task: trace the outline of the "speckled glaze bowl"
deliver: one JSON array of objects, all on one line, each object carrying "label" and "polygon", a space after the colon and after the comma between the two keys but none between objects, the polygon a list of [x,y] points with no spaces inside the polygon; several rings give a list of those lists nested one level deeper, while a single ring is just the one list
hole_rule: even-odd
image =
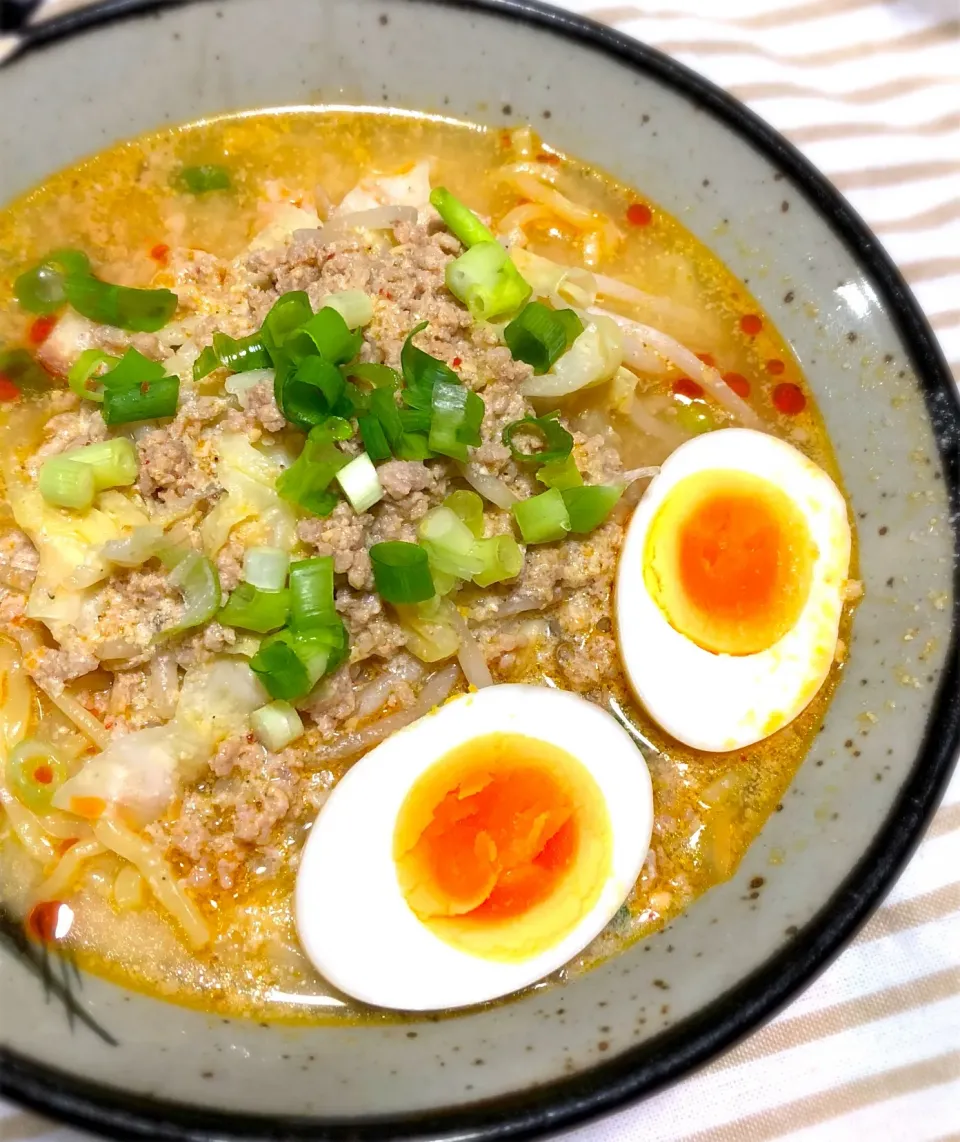
[{"label": "speckled glaze bowl", "polygon": [[720,1052],[777,1010],[839,951],[883,895],[920,836],[948,776],[960,728],[955,567],[960,411],[946,367],[914,300],[879,245],[842,199],[788,144],[728,96],[661,55],[588,21],[519,0],[469,4],[423,0],[230,0],[172,4],[119,0],[44,25],[0,70],[0,202],[88,152],[144,130],[237,108],[323,102],[400,107],[488,122],[533,122],[554,143],[632,183],[674,214],[744,279],[796,349],[825,415],[859,523],[861,568],[866,590],[842,683],[823,730],[790,791],[731,881],[709,893],[665,932],[568,985],[537,991],[506,1005],[408,1025],[299,1029],[214,1018],[84,978],[70,1023],[7,937],[0,944],[0,1088],[5,1095],[94,1131],[125,1139],[518,1137],[565,1127],[649,1093]]}]

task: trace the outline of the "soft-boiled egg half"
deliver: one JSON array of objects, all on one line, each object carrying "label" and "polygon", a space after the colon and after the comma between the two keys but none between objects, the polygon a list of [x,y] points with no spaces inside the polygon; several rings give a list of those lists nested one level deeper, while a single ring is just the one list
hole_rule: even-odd
[{"label": "soft-boiled egg half", "polygon": [[523,988],[557,969],[583,949],[610,921],[634,885],[649,849],[653,816],[651,783],[644,759],[624,729],[602,709],[574,695],[553,688],[500,684],[457,698],[385,740],[346,772],[321,810],[303,852],[296,888],[296,923],[303,948],[321,974],[344,993],[371,1004],[405,1010],[454,1008],[488,1001]]},{"label": "soft-boiled egg half", "polygon": [[727,751],[748,746],[789,724],[809,703],[825,681],[835,656],[851,551],[851,533],[845,500],[829,475],[792,446],[772,436],[746,429],[727,429],[696,437],[672,453],[648,488],[629,525],[621,553],[616,584],[616,616],[622,660],[631,685],[650,716],[677,740],[704,751]]}]

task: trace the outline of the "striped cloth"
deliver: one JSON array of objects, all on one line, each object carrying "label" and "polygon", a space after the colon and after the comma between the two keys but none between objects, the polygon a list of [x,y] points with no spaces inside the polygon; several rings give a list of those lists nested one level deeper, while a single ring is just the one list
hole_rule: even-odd
[{"label": "striped cloth", "polygon": [[[566,5],[664,49],[736,94],[787,135],[841,188],[886,244],[919,297],[960,381],[960,0],[652,0],[648,10],[633,5],[599,6],[598,0],[567,0]],[[571,1133],[576,1142],[844,1142],[927,1142],[960,1138],[960,779],[958,772],[925,841],[885,903],[842,957],[780,1017],[699,1074],[635,1108]],[[0,1142],[78,1142],[80,1134],[0,1104]],[[47,0],[40,17],[76,6],[76,0]]]}]

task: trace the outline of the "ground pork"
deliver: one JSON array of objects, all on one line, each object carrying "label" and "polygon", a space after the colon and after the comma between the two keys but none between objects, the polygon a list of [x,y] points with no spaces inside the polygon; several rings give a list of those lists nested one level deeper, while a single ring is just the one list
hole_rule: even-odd
[{"label": "ground pork", "polygon": [[397,621],[388,615],[379,596],[371,592],[360,592],[342,587],[336,594],[336,606],[343,619],[350,638],[351,661],[355,663],[374,656],[388,659],[406,643],[406,635]]},{"label": "ground pork", "polygon": [[39,559],[38,553],[27,536],[17,528],[11,526],[0,538],[0,585],[16,591],[29,591],[37,574]]},{"label": "ground pork", "polygon": [[[232,890],[242,873],[263,876],[293,862],[281,835],[278,847],[277,828],[284,821],[288,839],[302,845],[302,829],[319,807],[333,783],[333,774],[320,770],[303,771],[309,753],[304,749],[289,749],[273,754],[246,735],[224,741],[211,761],[209,778],[185,794],[174,817],[150,825],[147,832],[184,868],[186,883],[194,888],[215,885]],[[267,849],[274,850],[273,868],[268,867]]]},{"label": "ground pork", "polygon": [[28,471],[35,474],[45,458],[76,448],[106,439],[107,429],[98,407],[88,402],[75,410],[63,412],[51,417],[44,426],[44,440],[31,456]]},{"label": "ground pork", "polygon": [[335,673],[325,680],[309,697],[298,704],[298,708],[312,718],[322,739],[327,740],[333,736],[340,724],[352,715],[358,706],[354,683],[349,665],[344,665]]},{"label": "ground pork", "polygon": [[46,689],[55,694],[62,693],[66,683],[96,670],[99,665],[99,659],[88,649],[63,648],[53,649],[44,647],[25,656],[25,664],[28,672],[41,688]]}]

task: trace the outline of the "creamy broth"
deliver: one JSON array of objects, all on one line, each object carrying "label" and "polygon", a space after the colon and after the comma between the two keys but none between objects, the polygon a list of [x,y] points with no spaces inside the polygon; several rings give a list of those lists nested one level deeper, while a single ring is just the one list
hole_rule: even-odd
[{"label": "creamy broth", "polygon": [[[191,288],[193,354],[208,343],[210,328],[244,336],[251,329],[224,321],[223,297],[209,292],[227,282],[251,241],[288,204],[326,218],[332,206],[371,173],[393,174],[428,158],[432,185],[444,185],[497,226],[505,218],[521,226],[526,251],[618,281],[600,290],[602,308],[670,335],[719,371],[771,431],[791,443],[840,482],[829,441],[796,359],[742,283],[656,203],[525,131],[496,130],[396,113],[370,114],[320,110],[240,115],[165,131],[114,147],[54,176],[0,212],[0,347],[26,349],[46,364],[54,397],[3,390],[0,437],[7,480],[36,472],[36,452],[51,435],[50,418],[81,416],[51,342],[63,322],[26,313],[13,297],[14,278],[53,249],[71,246],[88,254],[100,279],[130,286]],[[84,968],[130,987],[218,1012],[274,1019],[377,1019],[390,1017],[336,995],[313,970],[299,947],[290,903],[298,853],[324,796],[363,751],[350,748],[350,735],[410,706],[428,674],[413,657],[409,680],[400,678],[384,706],[318,707],[290,762],[257,759],[254,766],[273,766],[290,810],[264,813],[261,785],[247,808],[250,773],[218,748],[219,762],[191,773],[147,832],[211,936],[197,951],[125,859],[92,843],[88,825],[72,833],[64,818],[23,812],[7,788],[0,817],[0,903],[38,936],[50,936],[49,905],[37,908],[41,895],[73,910],[62,945]],[[629,725],[646,758],[654,785],[655,821],[651,851],[641,876],[614,922],[564,972],[580,971],[662,927],[708,888],[730,877],[769,815],[777,809],[818,728],[840,676],[854,590],[844,613],[835,668],[809,707],[773,737],[732,753],[702,753],[674,741],[638,706],[622,672],[611,618],[613,579],[622,528],[646,481],[631,486],[604,529],[578,539],[578,555],[588,567],[579,621],[568,598],[497,615],[516,585],[462,589],[456,602],[475,632],[495,682],[527,682],[577,691]],[[738,422],[675,366],[651,374],[638,367],[626,393],[622,376],[554,404],[577,439],[578,459],[611,447],[626,471],[656,465],[693,432]],[[7,751],[26,733],[52,745],[72,774],[97,750],[70,717],[27,677],[54,639],[44,624],[23,615],[32,564],[17,548],[15,514],[7,505],[3,518],[2,660]],[[151,726],[157,669],[148,659],[119,670],[111,658],[52,685],[96,718],[105,738]],[[358,650],[368,630],[349,614],[353,660],[346,688],[372,691],[391,657]],[[178,171],[197,164],[220,164],[230,171],[231,189],[194,195],[176,188]],[[175,678],[204,654],[245,661],[235,640],[164,661]],[[561,192],[589,221],[575,223],[530,198],[548,188]],[[153,484],[123,494],[148,519],[170,505]],[[146,355],[184,365],[183,349],[161,333],[152,341],[132,339]],[[51,896],[45,878],[86,843],[92,850]],[[196,383],[198,398],[228,401],[219,370]],[[283,241],[254,268],[260,273],[288,273]],[[290,430],[270,432],[260,423],[256,443],[265,448],[289,446]],[[296,554],[324,553],[326,540],[300,530]],[[186,440],[199,456],[214,430],[202,427]],[[211,504],[171,525],[198,527]],[[467,684],[458,674],[446,693],[461,693]],[[445,491],[468,487],[453,473]],[[162,594],[175,620],[178,598]],[[238,735],[237,757],[254,741]],[[79,425],[60,422],[86,444]],[[237,567],[219,564],[225,583]],[[116,572],[126,592],[132,574]],[[423,343],[440,358],[443,346]]]}]

